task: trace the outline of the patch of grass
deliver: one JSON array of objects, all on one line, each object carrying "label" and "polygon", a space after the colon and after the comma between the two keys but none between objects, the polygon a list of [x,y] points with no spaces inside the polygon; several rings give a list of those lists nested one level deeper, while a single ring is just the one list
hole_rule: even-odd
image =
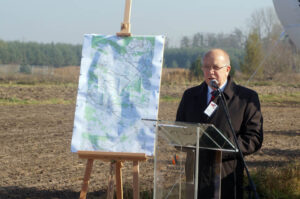
[{"label": "patch of grass", "polygon": [[270,81],[256,81],[254,82],[249,82],[249,86],[271,86],[277,83]]},{"label": "patch of grass", "polygon": [[165,95],[167,96],[162,96],[160,99],[161,101],[166,102],[176,102],[180,101],[180,98],[171,96],[169,96]]},{"label": "patch of grass", "polygon": [[21,99],[13,97],[9,98],[2,99],[0,97],[0,105],[39,105],[56,104],[64,104],[66,105],[74,103],[72,100],[67,100],[55,98],[50,99],[46,100],[41,100],[41,101],[29,99]]},{"label": "patch of grass", "polygon": [[[295,92],[295,93],[277,94],[260,94],[259,97],[261,102],[270,103],[287,103],[300,104],[300,92]],[[181,98],[167,95],[163,95],[165,96],[161,96],[160,100],[164,102],[179,102]]]},{"label": "patch of grass", "polygon": [[42,83],[36,84],[24,83],[26,84],[21,84],[18,82],[14,82],[8,83],[0,82],[0,87],[12,87],[29,88],[44,87],[48,88],[57,87],[76,88],[78,87],[78,84],[76,83],[59,83],[57,84],[53,82]]},{"label": "patch of grass", "polygon": [[295,93],[277,94],[263,94],[259,95],[260,99],[261,102],[265,102],[270,103],[274,102],[277,103],[291,103],[300,104],[300,92],[295,92]]},{"label": "patch of grass", "polygon": [[[282,81],[256,81],[254,82],[249,82],[248,86],[274,86],[291,87],[298,88],[300,87],[300,83],[296,82],[291,83]],[[246,83],[246,81],[243,81],[243,84],[240,85],[245,85]]]},{"label": "patch of grass", "polygon": [[[123,186],[123,198],[126,199],[132,199],[133,197],[133,192],[132,185],[128,184],[130,183],[125,183]],[[153,197],[153,190],[152,188],[150,189],[151,188],[144,190],[140,190],[140,193],[139,194],[141,199],[152,199]],[[116,194],[115,195],[116,197]]]},{"label": "patch of grass", "polygon": [[278,83],[280,86],[287,87],[300,88],[300,83],[287,83],[281,82],[283,83]]},{"label": "patch of grass", "polygon": [[256,185],[258,194],[260,198],[271,199],[300,199],[300,163],[296,162],[286,166],[282,168],[262,168],[258,169],[251,175]]}]

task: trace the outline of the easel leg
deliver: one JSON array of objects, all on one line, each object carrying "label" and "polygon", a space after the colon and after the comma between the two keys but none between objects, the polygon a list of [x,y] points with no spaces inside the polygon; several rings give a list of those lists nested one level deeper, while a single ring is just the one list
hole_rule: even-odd
[{"label": "easel leg", "polygon": [[88,159],[87,161],[86,168],[84,176],[84,178],[82,186],[80,195],[80,199],[86,199],[87,190],[88,190],[89,181],[93,165],[93,161],[95,160],[91,159]]},{"label": "easel leg", "polygon": [[135,199],[139,199],[139,162],[137,161],[133,161],[133,198]]},{"label": "easel leg", "polygon": [[107,198],[108,199],[113,199],[114,195],[114,180],[115,176],[116,164],[113,160],[110,165],[110,170],[108,182]]},{"label": "easel leg", "polygon": [[123,193],[122,178],[122,173],[121,169],[122,167],[122,163],[121,161],[117,161],[116,164],[116,183],[117,195],[117,199],[123,199]]}]

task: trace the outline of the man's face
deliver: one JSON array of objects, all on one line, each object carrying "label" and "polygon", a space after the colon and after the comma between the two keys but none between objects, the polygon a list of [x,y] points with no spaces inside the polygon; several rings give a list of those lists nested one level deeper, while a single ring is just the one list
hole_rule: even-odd
[{"label": "man's face", "polygon": [[230,71],[231,67],[231,66],[228,65],[229,62],[221,52],[212,52],[210,55],[204,58],[203,63],[202,69],[203,71],[205,80],[208,85],[210,85],[210,81],[213,79],[215,79],[219,82],[219,86],[223,85],[226,81]]}]

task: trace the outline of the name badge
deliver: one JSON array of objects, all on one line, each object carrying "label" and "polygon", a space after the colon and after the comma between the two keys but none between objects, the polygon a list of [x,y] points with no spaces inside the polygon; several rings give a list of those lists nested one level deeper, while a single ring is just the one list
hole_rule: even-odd
[{"label": "name badge", "polygon": [[218,105],[212,101],[211,101],[207,108],[205,109],[204,113],[208,116],[210,117],[216,110],[218,107]]}]

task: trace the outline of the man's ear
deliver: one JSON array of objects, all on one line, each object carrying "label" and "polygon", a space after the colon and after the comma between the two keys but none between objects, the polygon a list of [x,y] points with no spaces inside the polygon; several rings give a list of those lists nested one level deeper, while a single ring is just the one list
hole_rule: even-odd
[{"label": "man's ear", "polygon": [[226,71],[227,69],[227,73],[229,73],[231,69],[231,68],[230,64],[228,67],[227,65]]}]

